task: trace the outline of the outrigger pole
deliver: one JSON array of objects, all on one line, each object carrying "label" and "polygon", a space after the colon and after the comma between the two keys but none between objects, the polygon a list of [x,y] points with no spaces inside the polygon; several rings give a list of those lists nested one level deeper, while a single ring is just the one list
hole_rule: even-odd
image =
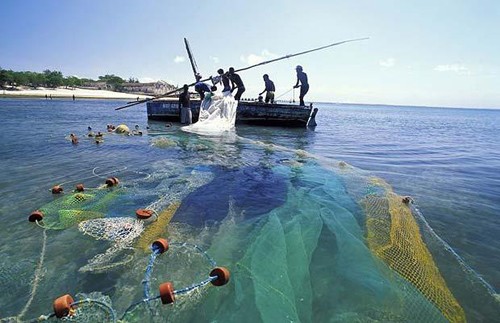
[{"label": "outrigger pole", "polygon": [[[246,67],[235,70],[237,72],[244,71],[255,67],[260,66],[281,60],[301,55],[324,49],[335,46],[350,42],[359,41],[369,39],[368,37],[364,38],[352,39],[331,44],[313,49],[301,52],[295,54],[291,54],[278,58],[270,60],[256,64]],[[117,108],[114,110],[119,110],[123,109],[143,103],[147,102],[167,96],[182,90],[182,87],[181,87],[158,96],[151,98],[140,100]],[[204,82],[212,79],[210,78],[212,77],[201,80],[200,82]],[[197,82],[188,84],[189,87],[194,86]],[[193,64],[193,71],[195,74],[197,73],[195,68]],[[187,41],[186,42],[186,46],[188,46]],[[190,57],[191,60],[191,54]]]},{"label": "outrigger pole", "polygon": [[195,78],[196,80],[196,78],[199,73],[197,65],[195,60],[191,52],[191,50],[188,42],[186,38],[184,38],[184,41],[185,45],[191,64]]}]

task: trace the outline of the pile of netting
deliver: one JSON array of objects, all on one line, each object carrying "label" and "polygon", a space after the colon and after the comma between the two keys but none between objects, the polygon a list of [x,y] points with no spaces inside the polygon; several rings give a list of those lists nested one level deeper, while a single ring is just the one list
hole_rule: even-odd
[{"label": "pile of netting", "polygon": [[238,103],[233,97],[230,92],[225,92],[222,94],[208,94],[201,103],[198,122],[188,126],[180,128],[185,131],[206,134],[219,134],[226,131],[234,129],[236,119],[236,115]]}]

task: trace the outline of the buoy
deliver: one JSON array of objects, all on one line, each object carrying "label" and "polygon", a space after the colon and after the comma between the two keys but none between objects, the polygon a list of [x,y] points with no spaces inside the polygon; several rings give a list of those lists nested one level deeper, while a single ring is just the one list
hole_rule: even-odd
[{"label": "buoy", "polygon": [[153,212],[152,210],[144,209],[138,209],[137,211],[136,209],[136,214],[137,218],[142,219],[146,219],[150,218],[153,214]]},{"label": "buoy", "polygon": [[52,194],[59,194],[64,191],[63,190],[62,186],[58,185],[56,185],[52,188],[51,192],[52,190]]},{"label": "buoy", "polygon": [[67,316],[71,313],[71,308],[72,310],[71,304],[75,302],[74,301],[71,295],[67,294],[58,298],[54,301],[53,306],[54,312],[57,318],[61,318]]},{"label": "buoy", "polygon": [[30,222],[34,222],[43,220],[43,213],[41,211],[37,210],[33,212],[32,212],[28,219],[29,219]]},{"label": "buoy", "polygon": [[169,249],[169,245],[167,240],[163,238],[159,238],[161,239],[158,239],[152,243],[152,248],[156,247],[159,251],[160,253],[164,253],[165,252]]},{"label": "buoy", "polygon": [[76,187],[76,191],[81,192],[85,191],[84,190],[84,185],[82,184],[77,184]]},{"label": "buoy", "polygon": [[115,177],[111,177],[107,179],[105,183],[109,187],[115,186],[119,184],[119,180]]},{"label": "buoy", "polygon": [[174,302],[175,300],[174,288],[172,282],[167,282],[160,284],[159,288],[161,300],[163,304],[170,304]]},{"label": "buoy", "polygon": [[230,273],[228,269],[224,267],[216,267],[210,272],[210,276],[217,276],[217,279],[213,280],[211,283],[215,286],[222,286],[228,283],[230,279]]}]

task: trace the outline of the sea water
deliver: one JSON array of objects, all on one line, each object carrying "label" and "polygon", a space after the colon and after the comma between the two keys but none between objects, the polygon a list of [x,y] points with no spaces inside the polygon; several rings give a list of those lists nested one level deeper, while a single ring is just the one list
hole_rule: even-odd
[{"label": "sea water", "polygon": [[[137,248],[118,253],[111,263],[129,259],[128,263],[104,270],[82,271],[93,257],[106,251],[110,244],[81,233],[76,225],[60,230],[46,230],[26,220],[32,211],[57,202],[60,197],[51,195],[51,186],[62,184],[68,197],[76,184],[82,182],[88,187],[97,187],[110,176],[119,177],[122,187],[102,209],[106,218],[135,216],[135,210],[150,205],[165,208],[176,205],[174,217],[162,234],[175,242],[188,242],[200,246],[220,265],[232,270],[231,282],[223,287],[202,289],[178,298],[174,306],[164,307],[157,300],[148,308],[139,306],[123,317],[130,321],[168,319],[172,321],[295,321],[310,322],[368,320],[394,321],[403,320],[443,320],[442,312],[417,289],[369,251],[362,199],[371,193],[361,178],[377,177],[388,183],[396,193],[412,197],[422,236],[446,284],[471,321],[493,321],[499,319],[500,308],[494,294],[500,286],[500,223],[498,197],[500,193],[500,152],[500,110],[490,110],[331,104],[319,103],[316,129],[297,129],[238,126],[235,131],[219,136],[204,136],[183,132],[177,124],[147,120],[145,106],[114,111],[124,101],[76,100],[1,99],[0,104],[0,170],[0,255],[0,290],[5,291],[0,297],[0,318],[16,316],[24,310],[22,319],[31,319],[51,312],[53,298],[66,294],[95,293],[109,301],[120,318],[134,302],[142,300],[144,274],[150,254]],[[159,258],[154,270],[151,294],[157,295],[157,285],[169,279],[180,288],[202,281],[211,268],[195,251],[172,247],[172,255]],[[123,136],[106,133],[106,124],[127,124],[131,129],[137,124],[143,132],[143,136]],[[86,136],[88,126],[105,134],[101,144]],[[345,160],[354,175],[347,175],[337,166]],[[73,146],[68,136],[71,132],[79,136],[79,143]],[[31,290],[35,292],[27,308]]]}]

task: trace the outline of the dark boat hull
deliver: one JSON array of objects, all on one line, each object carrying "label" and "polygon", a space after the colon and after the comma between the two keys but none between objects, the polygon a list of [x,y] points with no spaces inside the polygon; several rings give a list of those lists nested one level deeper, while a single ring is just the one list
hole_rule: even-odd
[{"label": "dark boat hull", "polygon": [[[255,102],[241,101],[238,104],[236,119],[236,124],[247,124],[271,126],[300,127],[305,127],[311,114],[312,105],[307,107],[289,104],[268,104]],[[151,101],[147,103],[147,110],[148,118],[154,120],[159,120],[179,122],[180,118],[178,105],[178,101],[174,99],[164,99]],[[192,100],[191,107],[193,118],[193,122],[197,122],[200,106],[200,100]]]}]

